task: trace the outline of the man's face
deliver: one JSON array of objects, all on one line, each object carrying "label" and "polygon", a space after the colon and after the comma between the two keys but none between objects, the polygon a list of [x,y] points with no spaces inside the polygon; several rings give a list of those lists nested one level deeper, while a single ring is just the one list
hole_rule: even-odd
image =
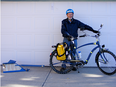
[{"label": "man's face", "polygon": [[68,13],[67,16],[68,19],[72,19],[74,14],[72,13]]}]

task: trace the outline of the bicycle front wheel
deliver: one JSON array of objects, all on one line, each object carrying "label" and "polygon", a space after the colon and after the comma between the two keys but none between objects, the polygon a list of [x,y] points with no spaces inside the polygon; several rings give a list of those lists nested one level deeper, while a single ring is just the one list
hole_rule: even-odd
[{"label": "bicycle front wheel", "polygon": [[111,52],[107,50],[103,50],[100,54],[99,51],[96,57],[96,60],[98,68],[105,74],[108,75],[112,75],[116,73],[116,56]]}]

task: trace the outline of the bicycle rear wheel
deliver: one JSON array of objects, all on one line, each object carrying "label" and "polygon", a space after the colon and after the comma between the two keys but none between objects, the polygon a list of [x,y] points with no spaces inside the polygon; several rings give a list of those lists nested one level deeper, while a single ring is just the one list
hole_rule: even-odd
[{"label": "bicycle rear wheel", "polygon": [[52,69],[56,72],[60,74],[65,74],[71,71],[73,67],[73,65],[69,62],[71,61],[67,61],[71,59],[71,56],[69,54],[68,59],[64,60],[65,61],[60,61],[56,59],[57,54],[55,50],[54,53],[53,51],[50,57],[50,65]]},{"label": "bicycle rear wheel", "polygon": [[99,51],[96,57],[96,60],[98,68],[105,74],[108,75],[112,75],[116,73],[116,56],[111,52],[107,50],[103,50],[100,55]]}]

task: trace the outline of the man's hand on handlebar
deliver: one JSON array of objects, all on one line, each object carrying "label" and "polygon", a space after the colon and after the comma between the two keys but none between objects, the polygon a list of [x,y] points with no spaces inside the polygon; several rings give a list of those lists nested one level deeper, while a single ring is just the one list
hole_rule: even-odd
[{"label": "man's hand on handlebar", "polygon": [[74,37],[70,35],[69,34],[67,38],[70,42],[71,38],[72,38]]},{"label": "man's hand on handlebar", "polygon": [[92,32],[100,34],[100,32],[96,30],[95,30]]},{"label": "man's hand on handlebar", "polygon": [[72,38],[74,37],[70,35],[67,37]]},{"label": "man's hand on handlebar", "polygon": [[77,39],[77,37],[74,37],[70,35],[69,34],[67,38],[69,42],[70,41]]}]

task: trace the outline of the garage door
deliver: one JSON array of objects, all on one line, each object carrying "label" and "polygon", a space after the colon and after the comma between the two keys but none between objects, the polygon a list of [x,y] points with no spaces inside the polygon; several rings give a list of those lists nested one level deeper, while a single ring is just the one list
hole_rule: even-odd
[{"label": "garage door", "polygon": [[[63,39],[61,33],[61,22],[66,16],[65,12],[68,8],[72,8],[75,12],[74,17],[75,18],[91,26],[95,29],[97,30],[98,29],[100,24],[103,23],[104,25],[103,29],[101,30],[101,34],[102,33],[100,38],[101,44],[106,44],[107,49],[108,48],[115,53],[116,53],[116,49],[115,45],[116,39],[116,25],[115,27],[116,19],[116,2],[74,2],[76,1],[70,2],[72,1],[64,2],[57,2],[59,1],[53,2],[54,1],[48,2],[41,2],[43,1],[38,2],[34,1],[35,2],[16,1],[18,2],[10,1],[12,2],[2,1],[1,4],[1,48],[2,46],[1,53],[1,64],[10,60],[10,59],[15,60],[20,64],[27,65],[44,65],[48,66],[49,64],[49,57],[50,53],[54,50],[50,46],[59,42],[62,42]],[[86,59],[93,46],[89,46],[78,50],[78,51],[82,50],[82,59]],[[97,41],[93,38],[87,37],[85,38],[79,38],[78,41],[78,46],[85,43],[89,42],[93,42]],[[96,51],[92,56],[89,62],[88,66],[96,66],[95,61],[95,55]],[[79,31],[80,36],[83,33]],[[87,33],[92,34],[91,32],[86,31]]]}]

